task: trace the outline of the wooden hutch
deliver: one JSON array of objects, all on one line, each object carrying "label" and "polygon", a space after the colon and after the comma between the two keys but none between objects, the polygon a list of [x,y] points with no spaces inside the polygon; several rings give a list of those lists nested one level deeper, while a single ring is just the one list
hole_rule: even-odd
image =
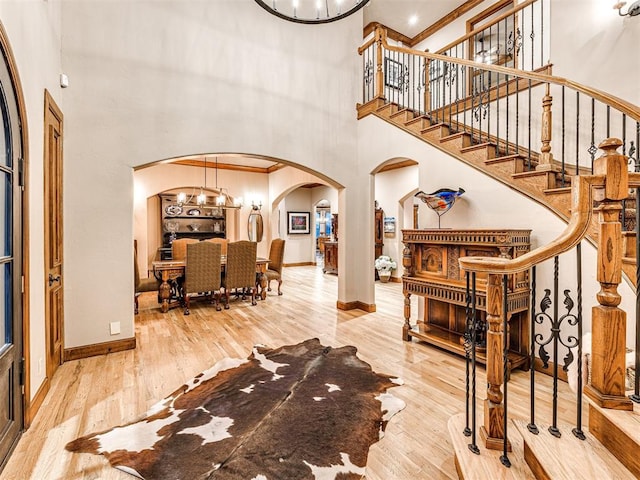
[{"label": "wooden hutch", "polygon": [[[416,230],[402,230],[404,246],[403,259],[405,273],[402,279],[403,293],[405,297],[403,339],[407,341],[415,338],[464,356],[463,340],[466,324],[466,273],[460,269],[458,258],[465,256],[516,258],[530,250],[530,230],[516,229],[482,229],[458,230],[428,229]],[[510,276],[508,284],[509,358],[510,368],[529,368],[529,304],[530,294],[528,272]],[[486,275],[476,274],[476,318],[482,322],[486,322]],[[424,315],[413,327],[410,322],[411,312],[410,298],[413,293],[424,298]],[[480,362],[485,363],[484,346],[484,332],[480,335],[477,357]]]},{"label": "wooden hutch", "polygon": [[324,262],[323,273],[331,273],[338,274],[338,214],[332,214],[331,229],[333,240],[324,242]]},{"label": "wooden hutch", "polygon": [[160,202],[160,222],[162,234],[162,246],[159,250],[161,260],[171,260],[171,238],[195,238],[201,240],[213,238],[226,238],[226,214],[223,208],[215,206],[215,198],[209,195],[206,200],[208,206],[200,206],[196,204],[196,199],[193,195],[183,204],[178,204],[176,194],[164,193],[159,194]]}]

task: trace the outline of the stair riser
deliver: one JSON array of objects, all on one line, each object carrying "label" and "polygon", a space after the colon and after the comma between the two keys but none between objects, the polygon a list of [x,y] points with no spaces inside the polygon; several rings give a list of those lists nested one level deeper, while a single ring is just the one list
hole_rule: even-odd
[{"label": "stair riser", "polygon": [[471,145],[471,141],[470,137],[466,135],[461,136],[457,136],[451,139],[440,139],[440,143],[447,148],[452,148],[460,150]]},{"label": "stair riser", "polygon": [[394,114],[391,118],[391,120],[397,123],[402,124],[403,124],[415,118],[413,112],[409,112],[405,111],[403,112]]},{"label": "stair riser", "polygon": [[420,121],[417,121],[406,124],[403,127],[413,132],[420,134],[421,131],[429,127],[430,126],[430,122],[426,119],[420,119]]},{"label": "stair riser", "polygon": [[590,405],[589,412],[589,430],[626,468],[638,478],[640,478],[640,457],[637,453],[640,447],[633,439],[628,436],[616,425],[607,418],[601,414],[599,410]]},{"label": "stair riser", "polygon": [[449,128],[445,126],[440,126],[437,128],[432,128],[426,131],[421,133],[422,137],[433,142],[438,141],[443,137],[449,135]]}]

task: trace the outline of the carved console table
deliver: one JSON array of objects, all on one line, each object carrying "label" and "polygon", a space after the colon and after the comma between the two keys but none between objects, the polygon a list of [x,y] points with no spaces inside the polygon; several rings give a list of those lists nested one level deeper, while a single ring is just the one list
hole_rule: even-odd
[{"label": "carved console table", "polygon": [[[422,230],[402,230],[404,246],[403,263],[405,274],[402,279],[403,293],[405,297],[403,339],[407,341],[415,338],[464,356],[462,336],[466,327],[466,274],[459,268],[458,258],[465,256],[478,256],[516,258],[530,250],[530,230],[514,229],[482,229],[462,230],[422,229]],[[524,272],[509,278],[507,299],[509,320],[509,358],[510,368],[529,368],[529,301],[530,295],[528,273]],[[478,274],[476,278],[476,317],[483,325],[486,317],[486,276]],[[413,327],[410,322],[411,312],[410,298],[413,293],[424,298],[424,315]],[[484,333],[482,333],[476,356],[480,362],[485,363],[483,347]]]}]

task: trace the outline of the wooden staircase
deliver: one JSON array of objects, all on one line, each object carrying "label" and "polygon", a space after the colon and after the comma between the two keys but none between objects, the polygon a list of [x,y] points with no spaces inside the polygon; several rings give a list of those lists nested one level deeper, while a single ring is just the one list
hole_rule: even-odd
[{"label": "wooden staircase", "polygon": [[[432,122],[427,116],[419,115],[407,108],[399,108],[395,103],[386,103],[384,99],[377,98],[358,107],[358,119],[372,114],[441,150],[525,195],[553,212],[567,222],[570,215],[572,175],[562,171],[561,166],[555,162],[550,166],[546,165],[544,169],[538,166],[538,153],[527,154],[521,149],[516,153],[501,155],[495,144],[490,142],[476,143],[469,133],[461,132],[453,132],[450,126],[439,121]],[[635,288],[636,282],[635,234],[625,233],[625,258],[623,262],[623,270],[626,280]],[[597,219],[594,218],[587,237],[593,245],[597,245]],[[627,210],[635,215],[635,208]]]},{"label": "wooden staircase", "polygon": [[569,480],[577,479],[612,480],[640,479],[640,458],[637,454],[640,443],[640,414],[637,409],[633,412],[601,409],[590,403],[589,408],[591,419],[598,419],[591,428],[584,427],[585,440],[578,439],[572,432],[572,425],[558,425],[562,437],[556,438],[547,431],[548,425],[537,425],[541,433],[535,435],[528,431],[526,421],[521,419],[511,419],[508,435],[512,450],[509,454],[510,468],[503,466],[500,461],[501,451],[488,450],[479,441],[480,455],[473,454],[468,447],[469,439],[461,434],[464,428],[464,415],[459,414],[451,418],[448,425],[455,453],[455,463],[459,478],[467,480],[504,479]]},{"label": "wooden staircase", "polygon": [[[500,463],[501,452],[484,448],[482,440],[477,442],[482,453],[475,455],[468,447],[469,439],[462,434],[464,427],[464,414],[453,416],[448,424],[455,453],[456,468],[461,479],[572,479],[576,478],[613,480],[640,478],[640,413],[634,404],[634,411],[624,411],[603,409],[586,399],[588,406],[589,427],[582,427],[586,440],[580,440],[573,435],[571,426],[560,425],[561,438],[554,437],[541,427],[540,435],[534,435],[528,431],[525,420],[511,419],[509,425],[509,441],[513,450],[509,455],[510,469]],[[572,176],[564,173],[556,162],[539,166],[537,154],[514,153],[504,154],[491,142],[478,143],[469,133],[455,131],[451,126],[389,103],[380,97],[358,107],[358,116],[374,115],[518,191],[547,208],[566,221],[570,217]],[[634,232],[625,232],[623,239],[623,271],[627,280],[635,287],[636,279],[636,237]],[[588,239],[597,247],[598,216],[594,214],[588,232]],[[635,223],[635,197],[628,202],[624,224]]]}]

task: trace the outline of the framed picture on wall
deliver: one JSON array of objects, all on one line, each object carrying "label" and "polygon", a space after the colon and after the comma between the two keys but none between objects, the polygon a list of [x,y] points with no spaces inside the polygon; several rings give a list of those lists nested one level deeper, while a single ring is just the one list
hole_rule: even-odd
[{"label": "framed picture on wall", "polygon": [[310,212],[287,212],[288,221],[287,234],[310,234]]}]

